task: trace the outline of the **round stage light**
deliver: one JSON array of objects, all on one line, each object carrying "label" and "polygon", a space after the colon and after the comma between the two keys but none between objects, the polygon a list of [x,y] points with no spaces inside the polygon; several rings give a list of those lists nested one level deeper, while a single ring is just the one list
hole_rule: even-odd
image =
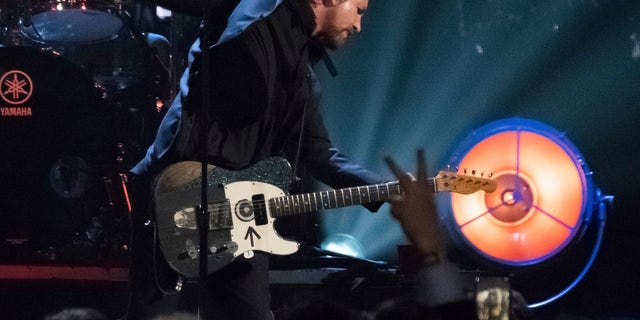
[{"label": "round stage light", "polygon": [[540,263],[553,257],[565,248],[579,235],[589,220],[597,192],[592,183],[592,174],[579,151],[564,134],[547,125],[537,121],[515,117],[496,121],[488,124],[471,133],[453,153],[448,165],[462,169],[475,169],[491,172],[498,187],[493,193],[478,192],[470,195],[451,194],[451,209],[456,231],[480,256],[492,262],[509,267],[521,267]]}]

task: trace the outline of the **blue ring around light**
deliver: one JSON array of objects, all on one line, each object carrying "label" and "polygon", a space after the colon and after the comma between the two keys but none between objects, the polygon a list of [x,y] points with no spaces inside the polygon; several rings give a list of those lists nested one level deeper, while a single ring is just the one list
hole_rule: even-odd
[{"label": "blue ring around light", "polygon": [[[585,223],[590,221],[594,203],[595,189],[592,182],[591,173],[582,155],[571,141],[567,138],[565,134],[546,124],[538,121],[519,117],[514,117],[495,121],[487,124],[470,133],[454,150],[448,163],[450,167],[457,168],[468,153],[479,143],[488,138],[501,133],[513,131],[520,132],[532,132],[550,140],[558,146],[569,156],[577,170],[581,170],[580,178],[582,185],[582,194],[581,217],[579,223],[565,242],[554,250],[537,259],[522,261],[514,261],[499,259],[489,255],[476,247],[465,237],[460,228],[456,228],[455,233],[464,239],[465,243],[484,258],[496,263],[513,267],[519,267],[533,265],[544,261],[554,256],[565,248],[579,234]],[[458,226],[455,222],[450,225]]]}]

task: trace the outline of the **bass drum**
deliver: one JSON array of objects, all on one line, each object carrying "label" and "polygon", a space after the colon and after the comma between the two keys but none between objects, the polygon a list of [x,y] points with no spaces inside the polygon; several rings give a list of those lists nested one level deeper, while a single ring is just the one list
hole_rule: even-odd
[{"label": "bass drum", "polygon": [[125,143],[131,162],[141,158],[149,144],[153,141],[156,127],[160,119],[161,107],[170,97],[169,68],[163,61],[169,60],[159,56],[157,51],[148,44],[147,37],[134,28],[126,11],[108,1],[42,1],[34,6],[30,15],[30,23],[23,23],[20,30],[24,45],[42,48],[59,54],[75,65],[81,68],[85,74],[90,75],[101,92],[104,99],[116,107],[115,113],[120,129],[124,131]]},{"label": "bass drum", "polygon": [[120,201],[112,188],[116,167],[114,145],[118,138],[114,130],[113,106],[103,99],[102,94],[94,85],[93,80],[80,69],[62,58],[32,47],[0,47],[0,148],[4,151],[0,161],[0,177],[3,199],[0,203],[0,262],[23,263],[42,261],[57,262],[73,262],[110,254],[123,233],[122,225],[126,225],[126,216],[118,209]]}]

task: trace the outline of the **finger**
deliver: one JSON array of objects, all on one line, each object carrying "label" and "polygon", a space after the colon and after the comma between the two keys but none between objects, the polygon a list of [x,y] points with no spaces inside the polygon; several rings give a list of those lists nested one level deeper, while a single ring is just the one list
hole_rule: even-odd
[{"label": "finger", "polygon": [[388,156],[384,158],[388,166],[393,173],[398,179],[401,183],[408,183],[410,180],[402,171],[391,157]]},{"label": "finger", "polygon": [[417,176],[418,181],[426,181],[427,179],[426,164],[424,154],[424,150],[420,148],[417,153]]},{"label": "finger", "polygon": [[403,197],[401,194],[391,194],[390,199],[391,202],[401,202]]}]

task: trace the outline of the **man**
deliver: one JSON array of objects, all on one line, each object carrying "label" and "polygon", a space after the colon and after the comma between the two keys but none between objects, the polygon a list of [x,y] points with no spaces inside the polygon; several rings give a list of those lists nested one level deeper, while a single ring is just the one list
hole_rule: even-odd
[{"label": "man", "polygon": [[[330,142],[318,108],[318,96],[319,87],[311,66],[322,57],[325,48],[334,49],[342,45],[350,35],[360,31],[362,17],[368,6],[368,0],[242,0],[232,11],[224,31],[214,28],[218,40],[214,45],[195,43],[190,54],[191,66],[181,80],[181,92],[163,121],[155,142],[149,149],[145,158],[131,170],[133,175],[147,177],[154,175],[171,163],[187,160],[200,160],[201,143],[206,142],[209,163],[230,170],[241,170],[269,157],[280,156],[287,158],[297,167],[297,158],[314,177],[334,188],[339,188],[380,183],[384,180],[347,159]],[[208,314],[216,319],[272,319],[268,278],[268,256],[257,251],[253,258],[238,257],[232,263],[210,276],[210,284]],[[210,89],[209,119],[202,118],[202,85],[201,52],[209,55],[210,69],[206,72]],[[207,137],[201,136],[202,126],[206,126]]]}]

